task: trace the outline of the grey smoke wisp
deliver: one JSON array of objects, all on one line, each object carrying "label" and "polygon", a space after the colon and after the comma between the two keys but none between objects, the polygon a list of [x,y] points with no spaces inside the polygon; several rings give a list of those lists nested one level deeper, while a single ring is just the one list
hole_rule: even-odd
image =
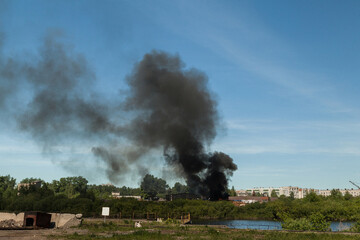
[{"label": "grey smoke wisp", "polygon": [[[91,144],[108,146],[114,136],[119,135],[120,129],[111,119],[114,104],[105,101],[93,91],[92,85],[96,80],[96,75],[83,55],[75,53],[72,47],[60,41],[61,33],[53,31],[46,36],[36,55],[30,56],[26,55],[23,59],[7,57],[0,53],[0,105],[1,109],[15,118],[19,129],[29,134],[43,149],[44,153],[55,155],[59,153],[58,146],[66,146],[73,148],[72,143],[87,142]],[[114,175],[125,173],[127,169],[116,167],[121,165],[121,161],[117,164],[112,161],[104,161],[107,167],[108,178],[114,180]],[[13,101],[21,90],[23,99],[26,95],[26,101]],[[15,106],[13,102],[18,102],[20,106]]]},{"label": "grey smoke wisp", "polygon": [[9,97],[13,94],[14,94],[17,88],[17,83],[18,83],[17,79],[21,76],[19,76],[19,72],[21,72],[20,67],[20,66],[17,60],[12,57],[5,57],[3,53],[4,36],[1,32],[0,35],[0,88],[0,110],[4,110],[7,109],[7,105]]},{"label": "grey smoke wisp", "polygon": [[[118,100],[107,101],[96,93],[91,86],[96,80],[95,74],[83,55],[74,53],[72,49],[58,41],[52,34],[45,38],[38,55],[31,61],[15,61],[0,55],[0,106],[5,106],[9,98],[22,86],[28,87],[30,93],[27,105],[21,107],[22,111],[15,113],[20,129],[30,134],[48,152],[58,144],[64,144],[70,139],[85,139],[94,143],[91,150],[95,157],[103,161],[107,167],[107,173],[110,180],[115,182],[119,180],[119,176],[128,172],[132,163],[146,165],[146,156],[152,149],[162,149],[164,159],[184,178],[193,192],[214,200],[227,197],[225,191],[230,177],[237,168],[230,156],[220,152],[208,153],[205,148],[212,143],[216,135],[219,119],[215,97],[207,87],[208,78],[205,74],[195,69],[186,69],[179,56],[159,51],[154,51],[145,55],[142,60],[135,64],[134,69],[126,78],[128,88],[124,101],[121,95]],[[125,141],[132,146],[124,152],[121,144]],[[126,115],[126,121],[119,119],[119,115]]]}]

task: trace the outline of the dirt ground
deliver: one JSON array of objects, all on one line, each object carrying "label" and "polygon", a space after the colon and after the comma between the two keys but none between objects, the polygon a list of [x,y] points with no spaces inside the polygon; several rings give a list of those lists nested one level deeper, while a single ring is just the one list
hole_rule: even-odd
[{"label": "dirt ground", "polygon": [[88,233],[88,230],[84,229],[69,228],[67,229],[51,229],[29,230],[0,230],[0,240],[31,240],[29,239],[44,240],[49,239],[48,237],[52,235],[56,236],[57,235],[62,235],[73,234],[76,232],[79,234],[84,234]]}]

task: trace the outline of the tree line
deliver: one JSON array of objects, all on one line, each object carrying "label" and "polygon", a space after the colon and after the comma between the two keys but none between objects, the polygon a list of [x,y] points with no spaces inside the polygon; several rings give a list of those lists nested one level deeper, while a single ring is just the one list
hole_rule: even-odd
[{"label": "tree line", "polygon": [[[163,197],[167,194],[174,193],[185,193],[189,192],[188,187],[178,182],[175,183],[173,187],[169,187],[165,180],[152,176],[154,175],[146,174],[142,180],[140,186],[137,188],[132,188],[124,186],[118,187],[111,184],[101,184],[103,185],[88,184],[88,180],[82,176],[61,178],[58,180],[54,180],[51,182],[46,182],[39,178],[26,178],[20,181],[17,189],[16,179],[15,179],[9,175],[5,176],[0,176],[0,197],[8,198],[17,195],[26,195],[30,193],[46,190],[47,194],[62,195],[68,198],[74,198],[88,194],[93,194],[96,198],[105,199],[109,198],[112,192],[116,192],[121,193],[122,196],[141,196],[146,199],[148,198]],[[40,191],[36,186],[36,181],[41,183]]]},{"label": "tree line", "polygon": [[349,195],[342,196],[339,191],[333,190],[331,196],[324,197],[311,193],[302,199],[281,196],[277,200],[266,203],[255,203],[240,207],[235,206],[231,201],[178,200],[169,202],[163,201],[140,201],[129,198],[115,199],[111,197],[111,192],[119,192],[123,195],[133,196],[140,195],[145,198],[150,196],[160,196],[167,193],[176,193],[190,190],[184,184],[176,183],[171,189],[163,179],[156,178],[152,176],[145,176],[138,188],[118,187],[111,185],[90,185],[84,177],[68,177],[48,183],[40,179],[33,178],[23,179],[20,183],[30,183],[36,181],[42,181],[41,187],[29,184],[28,187],[23,187],[18,190],[15,179],[9,176],[0,176],[0,211],[18,212],[27,211],[35,211],[73,213],[81,213],[85,216],[92,217],[100,216],[102,206],[110,207],[111,217],[143,217],[147,213],[153,213],[160,217],[174,217],[179,216],[183,213],[191,213],[192,218],[196,219],[255,219],[274,220],[287,222],[289,226],[304,224],[312,225],[310,220],[317,221],[360,221],[360,198]]},{"label": "tree line", "polygon": [[[189,201],[176,201],[176,204],[163,202],[149,201],[139,201],[129,198],[115,199],[110,195],[114,192],[118,192],[123,196],[140,196],[145,200],[152,200],[162,198],[167,194],[185,193],[189,192],[189,188],[185,185],[178,182],[171,187],[163,180],[147,173],[142,180],[139,187],[135,188],[125,187],[127,186],[119,187],[109,184],[97,185],[93,184],[89,184],[87,179],[81,176],[60,178],[61,179],[48,182],[38,178],[24,178],[18,186],[15,179],[9,175],[5,176],[0,176],[0,211],[20,212],[27,211],[61,212],[76,213],[82,213],[86,216],[100,216],[102,206],[110,206],[113,217],[134,217],[149,212],[167,216],[170,214],[179,214],[190,211],[199,216],[205,216],[209,213],[199,213],[196,209],[200,202],[190,207]],[[204,210],[206,206],[203,210],[208,211],[216,218],[220,216],[217,210],[211,208]],[[37,186],[34,182],[41,182],[41,187]],[[228,192],[235,192],[234,188]]]}]

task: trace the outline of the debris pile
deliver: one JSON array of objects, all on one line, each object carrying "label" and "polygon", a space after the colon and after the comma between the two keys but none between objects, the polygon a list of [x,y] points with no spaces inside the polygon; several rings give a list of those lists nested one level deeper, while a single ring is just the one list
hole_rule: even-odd
[{"label": "debris pile", "polygon": [[4,220],[0,221],[0,228],[6,228],[4,229],[11,228],[18,228],[22,227],[22,223],[21,222],[17,222],[13,219],[6,219],[8,220]]},{"label": "debris pile", "polygon": [[58,213],[52,213],[51,222],[54,222],[56,228],[67,228],[71,227],[78,226],[81,224],[82,220],[82,214],[76,214]]},{"label": "debris pile", "polygon": [[33,228],[35,229],[40,228],[53,228],[51,227],[60,228],[67,228],[80,225],[82,221],[82,214],[51,213],[31,212],[24,212],[16,214],[12,213],[0,212],[0,229],[17,229],[28,228],[26,229]]},{"label": "debris pile", "polygon": [[1,212],[0,215],[0,229],[9,229],[9,228],[13,229],[22,228],[24,223],[24,213],[17,213],[19,214],[11,213]]}]

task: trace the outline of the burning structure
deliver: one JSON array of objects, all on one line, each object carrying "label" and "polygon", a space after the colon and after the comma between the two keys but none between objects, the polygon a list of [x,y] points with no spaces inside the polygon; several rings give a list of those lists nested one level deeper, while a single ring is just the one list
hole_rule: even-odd
[{"label": "burning structure", "polygon": [[[2,69],[0,63],[0,92],[13,92],[21,85],[19,81],[27,81],[23,86],[29,86],[30,98],[26,107],[22,106],[23,111],[15,114],[21,130],[28,132],[43,148],[46,153],[59,153],[57,146],[71,141],[73,147],[76,140],[90,142],[93,155],[106,165],[108,178],[113,182],[118,182],[131,171],[130,165],[137,165],[139,169],[146,169],[149,160],[146,156],[153,150],[162,150],[164,159],[179,177],[184,177],[192,194],[197,194],[212,200],[225,199],[228,179],[237,168],[230,156],[221,152],[211,152],[207,150],[216,136],[219,119],[216,100],[213,93],[209,91],[207,84],[208,80],[205,74],[195,68],[187,69],[179,56],[156,51],[144,55],[143,59],[135,65],[134,69],[126,78],[128,89],[119,99],[107,102],[93,91],[90,86],[96,79],[84,56],[75,53],[61,44],[53,34],[45,38],[44,45],[40,48],[39,57],[32,61],[22,62],[0,56],[0,60],[6,68]],[[10,97],[17,96],[9,93],[0,99],[0,105],[4,110]]]}]

